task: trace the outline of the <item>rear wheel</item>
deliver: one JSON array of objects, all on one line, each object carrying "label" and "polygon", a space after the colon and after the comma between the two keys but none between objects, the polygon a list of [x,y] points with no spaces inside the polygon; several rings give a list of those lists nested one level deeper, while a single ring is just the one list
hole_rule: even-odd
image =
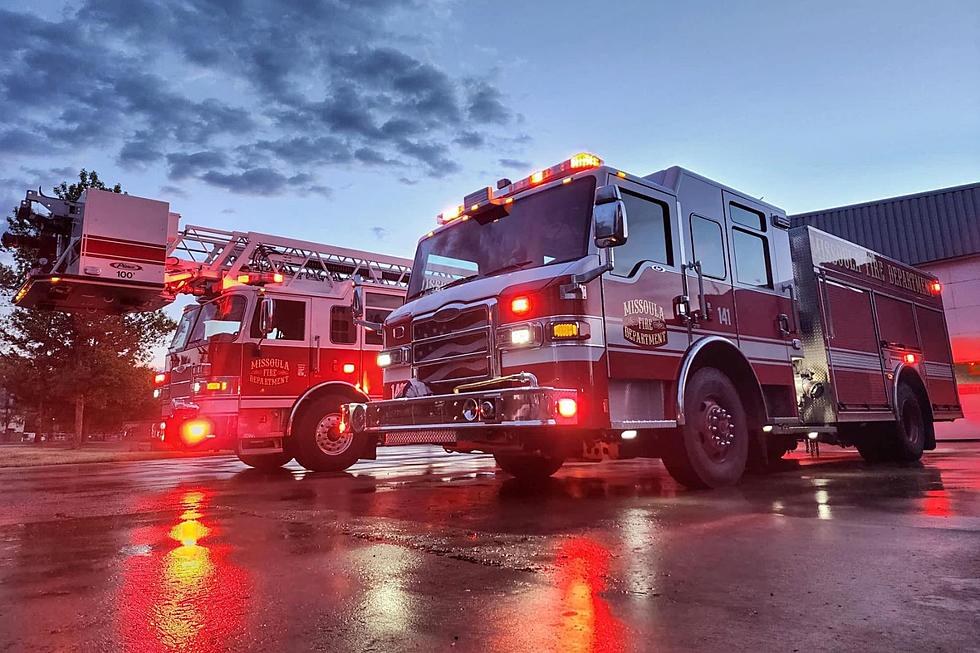
[{"label": "rear wheel", "polygon": [[245,464],[258,470],[267,471],[278,469],[292,460],[292,455],[287,453],[267,454],[244,454],[238,453],[239,460]]},{"label": "rear wheel", "polygon": [[340,432],[340,406],[348,400],[340,395],[325,395],[312,401],[300,411],[294,423],[292,434],[296,460],[304,467],[313,471],[335,472],[344,470],[357,462],[364,447],[364,435],[355,435],[351,429]]},{"label": "rear wheel", "polygon": [[518,479],[529,481],[546,479],[558,471],[564,463],[564,457],[531,454],[495,453],[494,457],[497,464],[501,469]]},{"label": "rear wheel", "polygon": [[716,368],[705,367],[697,370],[688,382],[685,392],[685,425],[677,430],[665,448],[662,458],[664,465],[673,478],[682,484],[694,488],[715,488],[733,485],[738,482],[745,470],[749,445],[748,438],[747,415],[735,387],[727,376]]},{"label": "rear wheel", "polygon": [[926,423],[927,417],[919,394],[910,386],[906,383],[900,383],[896,400],[898,417],[896,422],[890,429],[891,440],[896,459],[901,462],[913,462],[919,460],[923,453],[926,437]]}]

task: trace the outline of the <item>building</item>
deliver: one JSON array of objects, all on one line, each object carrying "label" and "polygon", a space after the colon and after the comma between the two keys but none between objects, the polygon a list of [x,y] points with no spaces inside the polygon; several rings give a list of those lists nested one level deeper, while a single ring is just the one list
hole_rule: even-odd
[{"label": "building", "polygon": [[948,322],[959,389],[966,419],[937,426],[937,436],[948,438],[980,437],[980,182],[971,184],[790,216],[794,225],[807,224],[837,235],[904,262],[912,264],[937,276],[943,284],[943,299]]}]

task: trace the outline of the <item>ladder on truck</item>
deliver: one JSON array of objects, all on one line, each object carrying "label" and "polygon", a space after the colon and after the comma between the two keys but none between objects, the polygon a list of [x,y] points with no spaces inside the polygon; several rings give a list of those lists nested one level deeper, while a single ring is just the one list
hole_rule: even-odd
[{"label": "ladder on truck", "polygon": [[166,293],[171,296],[183,293],[203,295],[216,291],[215,284],[234,283],[240,279],[247,282],[256,278],[262,282],[272,282],[284,288],[298,282],[311,282],[323,284],[323,292],[329,292],[336,284],[348,281],[369,285],[406,289],[411,269],[411,260],[256,232],[231,231],[187,224],[168,246],[165,273]]}]

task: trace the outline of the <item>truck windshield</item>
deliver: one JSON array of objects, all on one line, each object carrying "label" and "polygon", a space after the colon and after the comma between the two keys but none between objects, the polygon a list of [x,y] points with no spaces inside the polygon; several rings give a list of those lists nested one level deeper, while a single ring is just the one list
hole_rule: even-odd
[{"label": "truck windshield", "polygon": [[200,305],[186,309],[178,323],[178,325],[169,347],[169,351],[177,351],[183,349],[186,345],[195,321],[200,311]]},{"label": "truck windshield", "polygon": [[208,339],[217,334],[229,334],[236,337],[240,331],[245,311],[246,301],[242,295],[225,295],[202,305],[190,336],[188,343],[195,343]]},{"label": "truck windshield", "polygon": [[482,216],[455,224],[419,242],[408,291],[410,298],[461,280],[495,275],[504,272],[579,259],[587,254],[596,179],[588,176],[578,180],[527,196],[508,205],[495,215]]}]

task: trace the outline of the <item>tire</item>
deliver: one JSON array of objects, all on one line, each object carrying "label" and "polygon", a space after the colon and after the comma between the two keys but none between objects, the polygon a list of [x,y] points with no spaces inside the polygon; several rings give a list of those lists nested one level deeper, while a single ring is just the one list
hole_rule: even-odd
[{"label": "tire", "polygon": [[868,463],[873,464],[894,461],[896,457],[891,441],[892,437],[890,431],[894,429],[894,425],[890,424],[884,426],[877,424],[871,424],[862,428],[860,432],[852,436],[854,444],[862,458]]},{"label": "tire", "polygon": [[323,472],[337,472],[345,470],[358,461],[365,445],[365,435],[356,435],[349,430],[342,435],[337,428],[340,417],[340,406],[350,400],[340,395],[324,395],[312,401],[299,412],[292,431],[292,447],[297,461],[304,467],[312,471]]},{"label": "tire", "polygon": [[564,462],[564,457],[548,456],[529,454],[495,453],[494,457],[497,464],[501,469],[517,479],[524,481],[538,481],[550,477],[560,469]]},{"label": "tire", "polygon": [[749,447],[748,416],[735,387],[729,378],[718,369],[707,367],[697,370],[688,382],[685,392],[685,425],[676,430],[664,449],[662,460],[670,475],[681,484],[691,488],[719,488],[736,484],[745,472]]},{"label": "tire", "polygon": [[267,454],[255,454],[251,455],[238,453],[238,457],[240,461],[249,466],[258,470],[265,471],[269,471],[276,470],[288,463],[294,458],[289,453]]},{"label": "tire", "polygon": [[898,418],[893,426],[891,424],[890,432],[895,459],[900,462],[914,462],[919,460],[922,456],[925,444],[927,428],[927,416],[922,404],[921,396],[907,383],[900,383],[898,390],[896,400]]}]

